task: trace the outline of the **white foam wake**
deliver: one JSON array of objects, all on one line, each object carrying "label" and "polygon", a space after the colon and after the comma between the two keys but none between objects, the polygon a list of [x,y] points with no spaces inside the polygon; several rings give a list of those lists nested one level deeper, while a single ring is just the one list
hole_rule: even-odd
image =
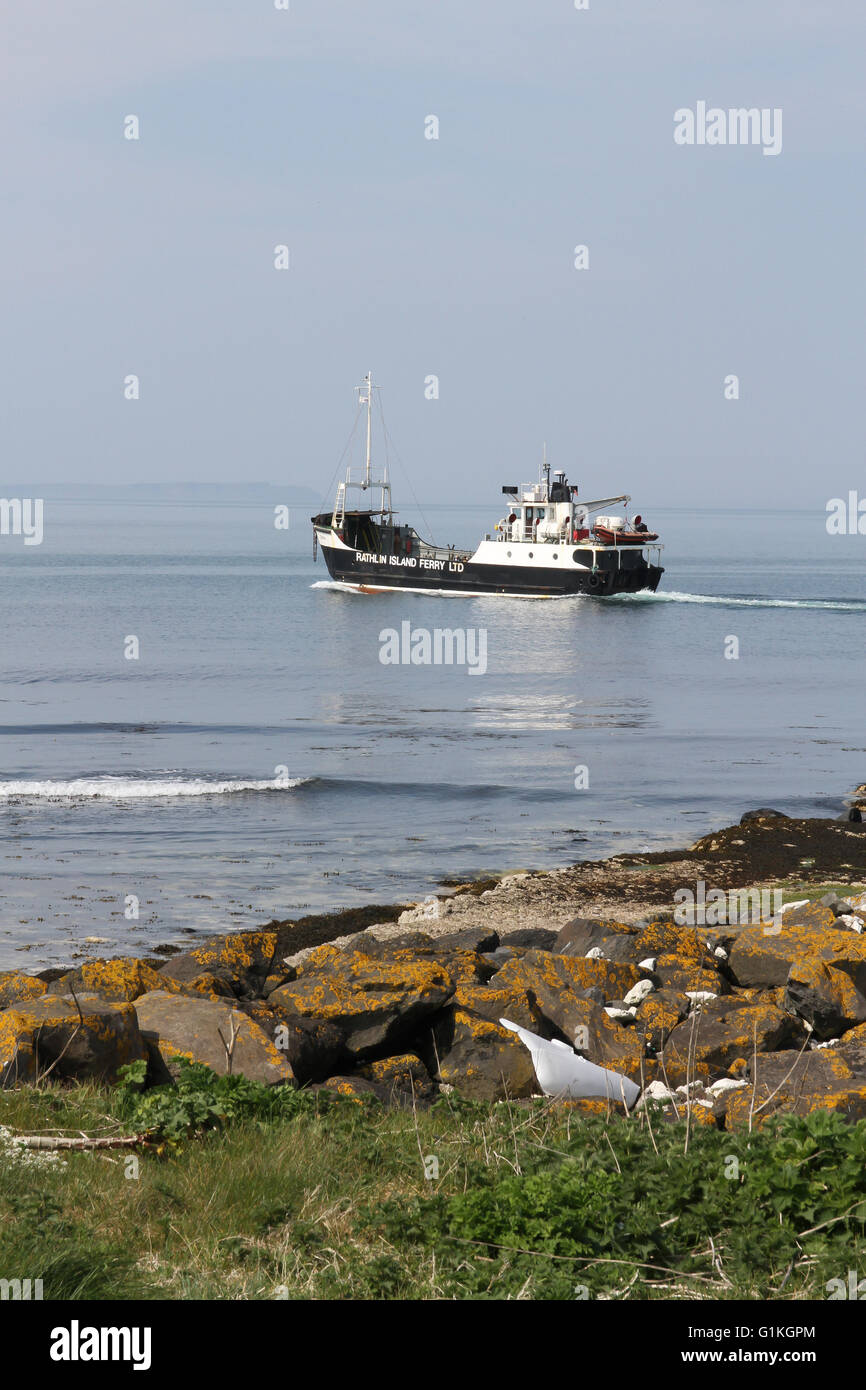
[{"label": "white foam wake", "polygon": [[463,590],[428,588],[415,588],[403,585],[390,586],[382,584],[378,586],[371,578],[362,588],[361,581],[355,584],[333,580],[317,581],[309,586],[313,589],[324,589],[354,594],[362,594],[411,594],[429,597],[445,597],[468,598],[491,597],[491,595],[478,594],[470,590]]},{"label": "white foam wake", "polygon": [[141,778],[118,776],[102,776],[64,780],[18,780],[0,781],[0,801],[16,798],[63,800],[94,798],[117,800],[188,797],[223,795],[244,792],[266,792],[290,790],[304,782],[306,778],[263,780],[230,780],[220,781],[197,778]]},{"label": "white foam wake", "polygon": [[623,594],[612,596],[618,600],[627,601],[662,602],[770,608],[783,608],[866,612],[866,601],[806,600],[731,597],[694,594],[676,591],[661,591],[653,593],[645,591],[632,594]]}]

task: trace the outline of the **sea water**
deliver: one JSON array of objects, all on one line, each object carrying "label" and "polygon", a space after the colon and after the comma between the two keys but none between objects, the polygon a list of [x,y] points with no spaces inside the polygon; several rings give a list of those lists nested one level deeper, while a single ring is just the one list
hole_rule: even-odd
[{"label": "sea water", "polygon": [[[552,600],[351,594],[329,584],[323,562],[313,563],[309,515],[295,509],[289,530],[277,530],[269,505],[88,501],[45,503],[45,541],[28,549],[11,535],[0,542],[0,825],[0,967],[32,969],[89,954],[144,953],[157,944],[342,906],[416,900],[436,890],[441,880],[565,864],[618,852],[681,845],[761,804],[799,815],[839,814],[844,796],[866,777],[863,658],[866,615],[864,538],[828,535],[823,513],[656,511],[666,571],[656,595]],[[484,672],[458,662],[386,662],[382,633],[414,631],[484,632]],[[471,546],[493,527],[490,509],[426,509],[404,516],[436,543]]]}]

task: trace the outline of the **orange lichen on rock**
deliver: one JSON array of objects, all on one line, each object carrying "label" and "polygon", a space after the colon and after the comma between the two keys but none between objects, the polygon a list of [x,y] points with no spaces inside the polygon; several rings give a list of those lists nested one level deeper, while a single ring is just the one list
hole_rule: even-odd
[{"label": "orange lichen on rock", "polygon": [[[663,1067],[672,1084],[682,1084],[688,1079],[699,1078],[704,1080],[729,1074],[737,1060],[757,1052],[771,1052],[804,1035],[796,1019],[771,1005],[736,1006],[736,1001],[731,1001],[730,1008],[707,1013],[700,1011],[679,1025],[669,1036],[662,1054]],[[720,1000],[718,1006],[728,1002]]]},{"label": "orange lichen on rock", "polygon": [[848,1121],[853,1122],[866,1118],[866,1083],[857,1086],[810,1095],[794,1095],[790,1093],[781,1093],[768,1105],[754,1104],[750,1088],[735,1092],[728,1098],[725,1116],[725,1127],[730,1129],[752,1127],[759,1128],[779,1113],[804,1115],[816,1110],[831,1111],[839,1114]]},{"label": "orange lichen on rock", "polygon": [[640,931],[635,946],[635,951],[641,953],[641,958],[665,956],[675,956],[682,967],[689,963],[700,966],[709,955],[699,929],[692,926],[678,925],[672,921],[666,922],[659,921],[651,923]]},{"label": "orange lichen on rock", "polygon": [[7,1008],[0,1013],[0,1088],[11,1088],[17,1085],[36,1082],[38,1074],[38,1060],[32,1027],[27,1019],[15,1009]]},{"label": "orange lichen on rock", "polygon": [[540,987],[579,994],[588,989],[597,988],[603,992],[606,1001],[620,999],[645,975],[636,965],[600,959],[553,954],[545,951],[529,950],[519,959],[508,961],[492,979],[491,986],[497,988],[530,990],[535,991]]},{"label": "orange lichen on rock", "polygon": [[47,992],[48,986],[44,981],[18,970],[0,972],[0,1010],[20,1002],[26,1002],[40,997]]},{"label": "orange lichen on rock", "polygon": [[236,993],[257,992],[275,964],[278,937],[274,930],[244,931],[210,938],[190,950],[171,957],[159,970],[160,977],[188,984],[205,974],[227,981]]},{"label": "orange lichen on rock", "polygon": [[335,1093],[360,1105],[371,1100],[382,1100],[386,1099],[379,1085],[359,1075],[333,1076],[323,1083],[323,1089]]},{"label": "orange lichen on rock", "polygon": [[141,996],[133,1005],[141,1033],[149,1048],[153,1065],[162,1079],[173,1074],[173,1063],[182,1058],[202,1063],[220,1074],[242,1075],[269,1085],[294,1081],[293,1071],[285,1055],[258,1022],[233,1006],[231,1002],[171,994],[160,990]]},{"label": "orange lichen on rock", "polygon": [[88,992],[95,993],[107,999],[129,1002],[150,990],[164,987],[164,982],[156,969],[146,961],[132,957],[107,960],[99,959],[88,961],[64,975],[50,986],[50,992],[62,994]]},{"label": "orange lichen on rock", "polygon": [[404,949],[385,959],[351,951],[342,952],[314,971],[305,969],[299,978],[280,987],[269,996],[269,1002],[304,1016],[334,1022],[344,1031],[348,1053],[362,1060],[386,1043],[407,1035],[423,1020],[440,1009],[454,995],[454,983],[444,966],[435,960],[418,958]]},{"label": "orange lichen on rock", "polygon": [[662,1049],[672,1031],[689,1014],[690,1002],[685,994],[674,991],[662,990],[649,995],[637,1006],[636,1021],[637,1031],[643,1035],[651,1048],[656,1051]]},{"label": "orange lichen on rock", "polygon": [[795,961],[811,957],[844,971],[862,988],[866,978],[866,937],[844,929],[811,922],[789,922],[786,913],[780,930],[773,927],[752,927],[740,933],[730,952],[730,968],[740,986],[776,987],[785,985],[790,968]]},{"label": "orange lichen on rock", "polygon": [[550,1101],[558,1111],[562,1110],[582,1117],[619,1118],[627,1118],[629,1112],[621,1100],[598,1098],[581,1098],[572,1100],[555,1099]]},{"label": "orange lichen on rock", "polygon": [[408,1053],[372,1062],[358,1068],[357,1075],[385,1088],[386,1092],[400,1092],[420,1100],[432,1099],[435,1093],[435,1088],[425,1065],[417,1055]]},{"label": "orange lichen on rock", "polygon": [[704,965],[691,959],[682,960],[676,954],[664,954],[657,957],[653,972],[664,988],[682,993],[688,992],[704,992],[716,994],[727,994],[730,988],[727,982],[707,957]]},{"label": "orange lichen on rock", "polygon": [[[147,1054],[132,1005],[126,1002],[112,1002],[92,993],[83,993],[75,997],[50,994],[16,1007],[14,1012],[26,1027],[39,1058],[41,1070],[53,1066],[56,1075],[75,1079],[89,1078],[111,1082],[116,1080],[119,1066],[145,1059]],[[6,1020],[12,1011],[6,1010],[0,1018]]]}]

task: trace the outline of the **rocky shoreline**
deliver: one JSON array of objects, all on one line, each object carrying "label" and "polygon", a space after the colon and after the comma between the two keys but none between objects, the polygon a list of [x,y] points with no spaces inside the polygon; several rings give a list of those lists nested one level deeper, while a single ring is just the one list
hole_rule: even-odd
[{"label": "rocky shoreline", "polygon": [[[766,808],[699,840],[689,850],[625,855],[548,872],[507,874],[404,907],[373,907],[239,931],[163,956],[88,961],[70,971],[0,972],[0,1085],[6,1088],[38,1082],[112,1081],[127,1062],[147,1062],[148,1085],[171,1082],[184,1058],[268,1084],[321,1087],[353,1097],[372,1096],[388,1104],[423,1105],[451,1090],[478,1101],[523,1100],[540,1092],[529,1052],[499,1021],[503,1017],[638,1083],[641,1109],[654,1099],[664,1117],[730,1128],[761,1125],[770,1115],[824,1108],[854,1120],[866,1117],[866,829],[859,819],[798,820]],[[770,887],[796,904],[734,921],[724,905],[737,891]],[[697,922],[683,918],[682,897],[702,885],[715,892],[716,908]],[[615,1098],[563,1101],[583,1113],[611,1114],[624,1106]]]}]

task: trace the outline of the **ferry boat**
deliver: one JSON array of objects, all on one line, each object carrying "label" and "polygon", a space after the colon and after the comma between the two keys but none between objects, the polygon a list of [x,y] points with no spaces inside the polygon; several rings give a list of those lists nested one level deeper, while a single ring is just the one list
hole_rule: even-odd
[{"label": "ferry boat", "polygon": [[375,593],[397,590],[424,593],[549,597],[584,594],[598,597],[656,589],[663,573],[658,535],[650,531],[640,516],[612,515],[602,509],[631,502],[627,494],[584,502],[561,470],[552,474],[545,454],[539,482],[503,486],[504,514],[473,551],[436,545],[423,539],[412,526],[400,523],[392,506],[387,467],[374,479],[372,464],[373,377],[368,373],[362,386],[357,388],[359,412],[366,408],[366,460],[362,477],[354,481],[350,465],[338,486],[333,509],[313,516],[314,550],[320,546],[332,581],[358,592]]}]

